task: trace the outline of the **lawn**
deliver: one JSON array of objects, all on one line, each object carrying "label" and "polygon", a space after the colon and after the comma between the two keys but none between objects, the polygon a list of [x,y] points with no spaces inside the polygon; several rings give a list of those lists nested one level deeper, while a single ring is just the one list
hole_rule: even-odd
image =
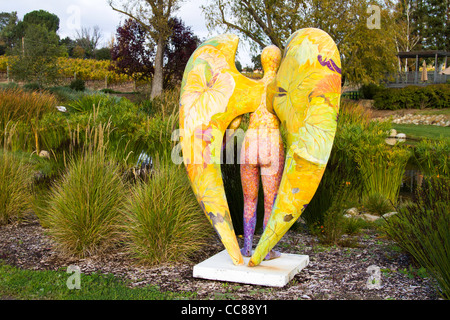
[{"label": "lawn", "polygon": [[416,139],[421,139],[425,138],[432,139],[450,139],[450,127],[444,127],[429,125],[402,124],[394,124],[393,122],[392,127],[397,130],[397,132],[406,134],[407,138]]},{"label": "lawn", "polygon": [[143,300],[168,300],[194,298],[195,293],[186,292],[182,293],[160,292],[157,286],[147,286],[140,288],[129,288],[125,282],[112,275],[94,274],[79,274],[80,278],[80,289],[74,288],[76,273],[68,273],[64,270],[54,271],[41,271],[25,270],[0,263],[0,300],[5,299],[32,300]]}]

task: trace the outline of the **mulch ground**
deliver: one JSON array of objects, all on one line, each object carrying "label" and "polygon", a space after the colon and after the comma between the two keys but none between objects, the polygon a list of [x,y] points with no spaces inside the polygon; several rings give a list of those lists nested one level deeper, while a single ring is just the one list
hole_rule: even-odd
[{"label": "mulch ground", "polygon": [[[222,244],[215,238],[188,263],[171,263],[150,267],[138,266],[122,250],[84,259],[79,259],[66,257],[60,253],[54,243],[36,219],[19,222],[0,227],[0,261],[17,267],[35,270],[55,270],[73,265],[79,266],[83,274],[98,273],[110,273],[128,281],[130,287],[139,287],[151,284],[156,285],[163,291],[178,292],[182,291],[197,292],[196,299],[286,300],[299,299],[308,300],[439,300],[434,281],[429,277],[422,277],[416,273],[410,257],[401,251],[395,243],[381,236],[375,230],[367,230],[349,239],[352,247],[334,246],[325,246],[319,243],[316,237],[305,231],[289,231],[275,248],[284,253],[308,255],[310,260],[309,265],[299,273],[283,288],[268,287],[226,282],[214,281],[194,278],[192,274],[193,266],[223,249]],[[366,284],[370,276],[367,270],[371,265],[381,269],[380,288],[371,288]]]}]

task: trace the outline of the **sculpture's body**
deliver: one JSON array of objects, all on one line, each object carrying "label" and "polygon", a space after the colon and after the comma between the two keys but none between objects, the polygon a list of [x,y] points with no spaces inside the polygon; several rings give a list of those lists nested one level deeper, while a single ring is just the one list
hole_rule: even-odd
[{"label": "sculpture's body", "polygon": [[243,264],[243,258],[233,228],[221,176],[220,163],[223,136],[230,123],[243,114],[253,112],[254,123],[258,122],[256,117],[263,116],[260,99],[266,94],[266,110],[276,116],[287,132],[285,163],[276,198],[262,236],[249,262],[249,266],[256,266],[268,255],[276,244],[298,218],[313,196],[320,182],[329,157],[336,129],[340,98],[341,82],[339,53],[332,39],[322,30],[309,28],[297,31],[288,40],[278,72],[272,81],[248,79],[238,72],[234,62],[238,41],[235,35],[222,35],[206,41],[193,54],[187,65],[183,79],[180,101],[180,126],[182,138],[181,142],[183,157],[193,189],[202,208],[221,239],[234,264]]},{"label": "sculpture's body", "polygon": [[[280,122],[278,118],[267,110],[266,92],[268,84],[274,80],[281,60],[281,51],[275,46],[269,46],[264,49],[261,56],[262,63],[264,71],[264,76],[262,80],[264,84],[265,90],[262,96],[260,104],[253,114],[251,114],[249,126],[241,150],[241,176],[244,198],[244,245],[240,252],[246,257],[250,257],[252,252],[252,246],[256,223],[256,215],[260,173],[264,192],[264,214],[263,229],[267,225],[281,180],[284,164],[284,150],[282,138],[280,132]],[[265,259],[278,258],[281,254],[272,250]]]}]

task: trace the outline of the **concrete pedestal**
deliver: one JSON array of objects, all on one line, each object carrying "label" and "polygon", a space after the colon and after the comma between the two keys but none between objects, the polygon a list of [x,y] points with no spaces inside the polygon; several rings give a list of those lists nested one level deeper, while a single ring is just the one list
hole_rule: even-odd
[{"label": "concrete pedestal", "polygon": [[259,266],[251,267],[247,265],[250,258],[244,258],[244,265],[237,266],[233,264],[226,250],[223,251],[200,263],[194,266],[193,271],[193,276],[197,278],[241,283],[266,286],[281,287],[285,286],[295,275],[308,265],[309,261],[309,255],[282,254],[279,258],[267,261],[263,261]]}]

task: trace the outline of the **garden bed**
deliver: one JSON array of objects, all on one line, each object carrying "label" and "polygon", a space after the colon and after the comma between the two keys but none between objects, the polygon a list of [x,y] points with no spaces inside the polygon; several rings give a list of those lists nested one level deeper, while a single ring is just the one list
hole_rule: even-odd
[{"label": "garden bed", "polygon": [[[175,263],[148,267],[138,266],[125,254],[119,250],[106,254],[85,259],[77,259],[62,256],[37,220],[33,219],[0,227],[0,262],[26,269],[37,270],[56,270],[73,265],[79,266],[82,274],[99,273],[112,274],[128,281],[130,287],[142,287],[150,284],[158,286],[161,291],[180,292],[197,292],[193,299],[294,300],[369,300],[373,299],[382,300],[386,299],[401,300],[434,300],[439,298],[432,279],[413,267],[409,256],[402,252],[395,243],[383,237],[374,229],[366,229],[359,235],[347,238],[352,247],[326,246],[319,243],[316,237],[305,231],[289,231],[276,247],[284,253],[304,254],[309,255],[310,264],[298,274],[284,288],[275,288],[206,280],[193,278],[192,273],[193,265],[224,249],[216,237],[202,252],[198,252],[191,262],[183,264]],[[373,264],[381,269],[381,289],[368,289],[367,282],[369,275],[366,269]]]}]

